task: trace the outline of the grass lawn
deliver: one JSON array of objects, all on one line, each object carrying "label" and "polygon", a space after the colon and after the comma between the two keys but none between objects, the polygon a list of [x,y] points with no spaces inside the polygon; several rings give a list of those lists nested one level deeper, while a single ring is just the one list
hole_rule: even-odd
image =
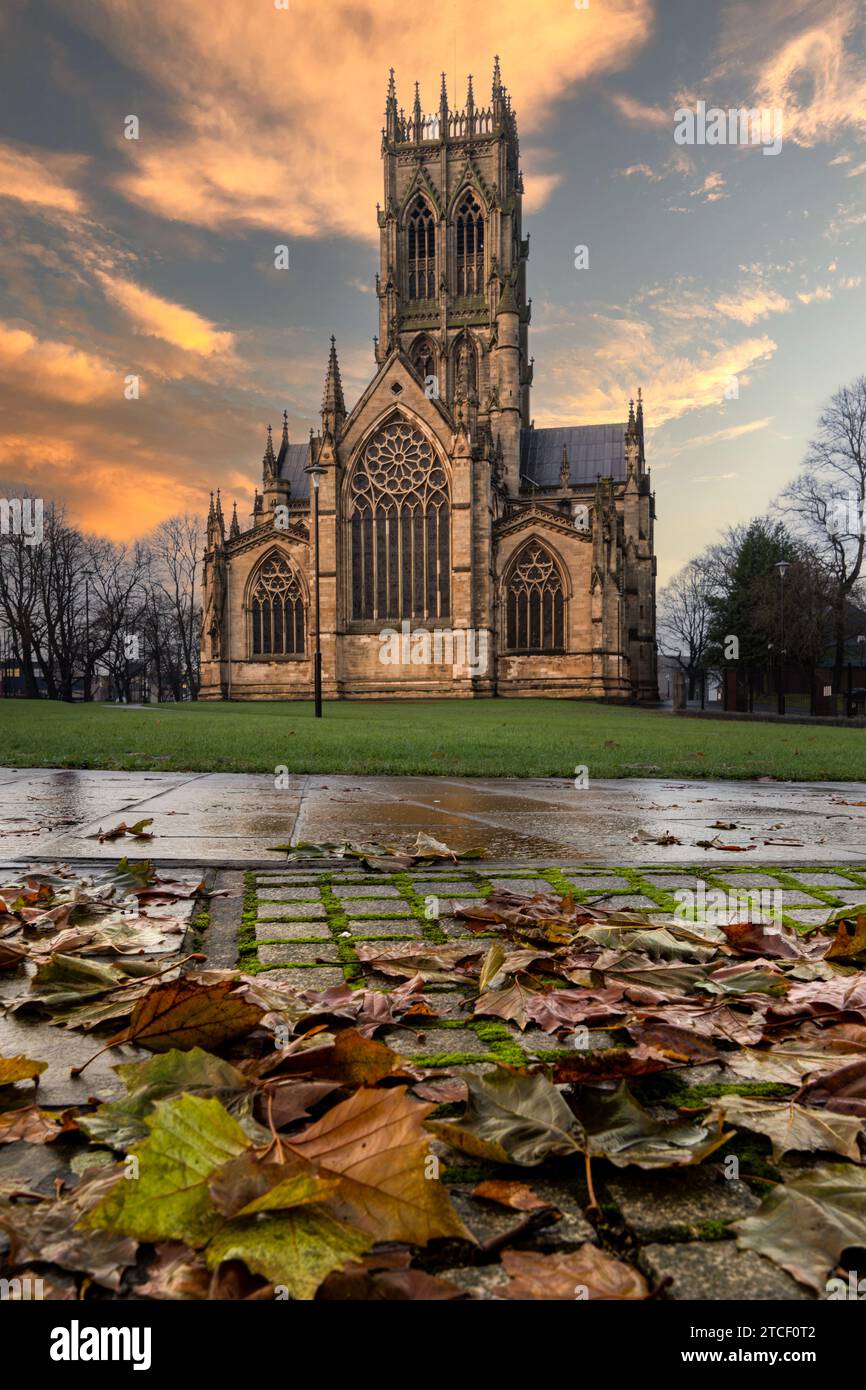
[{"label": "grass lawn", "polygon": [[557,700],[512,700],[329,703],[322,720],[314,720],[311,702],[164,705],[140,709],[100,705],[69,705],[40,701],[0,701],[0,765],[144,770],[271,771],[283,764],[292,772],[322,773],[572,777],[577,765],[586,765],[591,777],[690,777],[749,778],[765,775],[798,780],[866,780],[866,736],[858,729],[682,719],[672,713]]}]

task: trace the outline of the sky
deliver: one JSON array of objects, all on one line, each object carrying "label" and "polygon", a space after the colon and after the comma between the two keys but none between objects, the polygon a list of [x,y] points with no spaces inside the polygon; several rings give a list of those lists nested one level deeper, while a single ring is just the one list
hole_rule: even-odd
[{"label": "sky", "polygon": [[[410,108],[417,77],[425,109],[435,110],[444,68],[452,107],[463,107],[471,71],[478,100],[486,100],[496,52],[517,113],[524,175],[535,378],[531,411],[538,426],[624,420],[629,398],[642,388],[658,517],[656,540],[661,584],[728,525],[762,513],[799,468],[823,405],[838,387],[866,371],[866,4],[861,0],[450,0],[427,6],[379,0],[4,0],[0,9],[0,488],[60,501],[82,527],[120,540],[140,535],[170,514],[205,512],[212,487],[248,518],[269,422],[278,430],[285,409],[296,442],[317,426],[330,334],[335,333],[349,407],[373,376],[381,132],[389,67],[395,67],[399,102]],[[701,102],[709,109],[762,109],[781,122],[781,149],[768,155],[759,143],[677,143],[678,113]],[[289,269],[275,268],[275,246],[289,247]]]}]

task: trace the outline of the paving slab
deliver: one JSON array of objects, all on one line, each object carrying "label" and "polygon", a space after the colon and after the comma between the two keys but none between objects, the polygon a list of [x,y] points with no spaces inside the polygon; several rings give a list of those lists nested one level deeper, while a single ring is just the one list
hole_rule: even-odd
[{"label": "paving slab", "polygon": [[734,1221],[752,1214],[761,1204],[744,1182],[726,1179],[720,1166],[705,1164],[691,1171],[626,1173],[607,1179],[606,1186],[630,1231],[643,1241],[694,1239],[704,1235],[711,1224]]},{"label": "paving slab", "polygon": [[774,1300],[815,1301],[810,1292],[772,1263],[752,1251],[740,1251],[732,1240],[668,1245],[654,1244],[643,1247],[638,1258],[639,1265],[656,1285],[666,1278],[673,1280],[663,1296],[674,1300],[725,1301],[731,1300],[748,1302]]},{"label": "paving slab", "polygon": [[[270,847],[278,843],[349,839],[401,841],[423,830],[461,850],[482,846],[490,859],[504,861],[675,866],[700,861],[716,866],[732,857],[717,850],[699,850],[696,841],[715,838],[714,820],[732,821],[738,830],[721,832],[723,841],[749,845],[750,862],[821,866],[866,860],[866,809],[839,803],[866,800],[866,782],[811,783],[675,781],[660,779],[599,780],[578,791],[568,779],[473,779],[418,777],[293,776],[279,789],[270,774],[115,772],[57,769],[0,769],[0,850],[11,859],[92,857],[115,858],[116,842],[98,843],[97,832],[123,820],[152,816],[160,859],[224,865],[268,861]],[[642,834],[676,836],[682,844],[663,846],[640,838]]]}]

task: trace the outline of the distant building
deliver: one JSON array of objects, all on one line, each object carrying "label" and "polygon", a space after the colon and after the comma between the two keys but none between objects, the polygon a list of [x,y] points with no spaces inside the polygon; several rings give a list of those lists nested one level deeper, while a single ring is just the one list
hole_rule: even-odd
[{"label": "distant building", "polygon": [[552,696],[656,700],[654,502],[645,458],[642,402],[620,423],[536,429],[531,423],[526,269],[530,246],[522,231],[522,183],[516,119],[496,62],[490,106],[476,108],[471,79],[465,109],[450,110],[443,79],[439,110],[424,116],[418,94],[408,117],[399,109],[392,71],[382,141],[385,205],[377,210],[380,232],[379,315],[374,377],[351,411],[346,408],[334,338],[328,361],[319,433],[303,444],[290,443],[285,412],[281,439],[275,446],[269,426],[262,475],[247,529],[241,529],[236,511],[227,527],[218,492],[207,521],[201,698],[310,698],[315,581],[308,465],[321,465],[319,557],[324,694],[328,697]]}]

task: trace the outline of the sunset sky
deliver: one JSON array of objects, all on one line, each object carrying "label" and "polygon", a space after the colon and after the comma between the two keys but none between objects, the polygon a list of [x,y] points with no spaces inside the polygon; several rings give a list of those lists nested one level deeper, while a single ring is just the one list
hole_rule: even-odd
[{"label": "sunset sky", "polygon": [[[495,52],[517,111],[526,194],[535,422],[544,425],[624,419],[629,396],[643,387],[658,518],[657,549],[662,582],[724,526],[762,511],[796,471],[822,405],[837,387],[866,371],[866,7],[860,0],[630,0],[446,0],[426,6],[379,0],[217,0],[2,0],[0,33],[0,490],[62,500],[80,525],[115,538],[133,538],[173,512],[202,512],[217,484],[246,522],[268,426],[287,411],[294,441],[317,425],[330,334],[335,332],[349,406],[372,377],[381,131],[389,66],[407,110],[419,77],[424,108],[434,110],[444,67],[452,106],[464,105],[468,72],[486,103]],[[775,158],[747,146],[685,146],[674,143],[675,111],[700,100],[719,107],[763,107],[783,112],[783,147]],[[290,246],[290,270],[274,269],[274,246]],[[141,378],[140,400],[124,399],[129,375]],[[589,268],[575,270],[575,245],[589,247]],[[123,137],[129,115],[138,117],[140,139]]]}]

